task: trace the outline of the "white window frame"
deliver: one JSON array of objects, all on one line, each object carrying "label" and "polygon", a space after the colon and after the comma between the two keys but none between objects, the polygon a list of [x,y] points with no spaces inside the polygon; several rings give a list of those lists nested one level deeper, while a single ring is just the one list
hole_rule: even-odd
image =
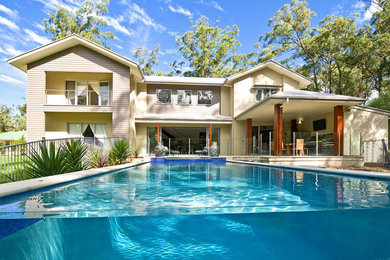
[{"label": "white window frame", "polygon": [[[172,104],[172,90],[170,89],[156,89],[156,104],[167,105]],[[171,92],[170,93],[170,102],[168,103],[163,103],[159,101],[158,96],[158,91],[163,91],[162,90]]]},{"label": "white window frame", "polygon": [[[205,89],[203,90],[197,90],[197,105],[201,105],[205,106],[210,105],[213,103],[213,92],[214,91]],[[200,104],[199,101],[199,92],[200,92],[202,91],[207,91],[211,92],[211,94],[210,103],[208,104]]]},{"label": "white window frame", "polygon": [[[177,92],[177,104],[180,105],[192,105],[192,90],[188,90],[178,89]],[[190,93],[189,96],[189,103],[179,103],[179,91],[183,91],[184,93],[188,92]]]},{"label": "white window frame", "polygon": [[[262,101],[263,100],[269,96],[271,96],[279,92],[279,88],[273,87],[258,87],[257,89],[256,87],[255,98],[256,102]],[[258,92],[261,91],[261,95],[259,100],[258,98]],[[270,92],[270,94],[266,95],[265,92],[266,91]],[[274,93],[271,92],[274,90],[276,90],[276,92]]]}]

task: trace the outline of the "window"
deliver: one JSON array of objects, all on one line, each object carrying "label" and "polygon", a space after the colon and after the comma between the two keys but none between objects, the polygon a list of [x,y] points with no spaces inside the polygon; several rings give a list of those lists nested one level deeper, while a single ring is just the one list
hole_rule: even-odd
[{"label": "window", "polygon": [[256,101],[260,101],[271,95],[277,94],[278,90],[277,88],[258,88],[260,89],[256,89]]},{"label": "window", "polygon": [[88,99],[88,82],[86,81],[80,81],[78,82],[77,83],[77,105],[87,105]]},{"label": "window", "polygon": [[157,100],[157,104],[171,104],[171,90],[167,89],[157,89],[156,92]]},{"label": "window", "polygon": [[177,90],[177,104],[191,104],[191,99],[192,91],[190,90]]},{"label": "window", "polygon": [[100,82],[99,91],[99,105],[105,106],[109,105],[109,82]]},{"label": "window", "polygon": [[82,137],[87,128],[89,125],[95,137],[100,138],[108,137],[107,136],[107,124],[105,123],[68,123],[68,134],[72,137]]},{"label": "window", "polygon": [[75,105],[75,94],[76,82],[74,81],[66,81],[66,84],[65,89],[66,89],[65,93],[66,99],[68,103],[68,105]]},{"label": "window", "polygon": [[212,91],[210,90],[198,90],[197,95],[198,93],[198,104],[204,104],[208,105],[212,104],[212,96],[213,98]]}]

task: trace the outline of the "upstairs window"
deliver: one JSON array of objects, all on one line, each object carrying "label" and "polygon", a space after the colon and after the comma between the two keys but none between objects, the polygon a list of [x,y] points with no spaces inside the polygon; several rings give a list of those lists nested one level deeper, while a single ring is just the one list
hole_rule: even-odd
[{"label": "upstairs window", "polygon": [[277,93],[278,92],[278,88],[259,88],[257,89],[256,90],[256,101],[260,101],[271,95],[273,95]]},{"label": "upstairs window", "polygon": [[158,89],[156,90],[157,104],[171,104],[171,90],[167,89]]},{"label": "upstairs window", "polygon": [[198,90],[197,95],[198,93],[198,104],[203,104],[208,105],[212,104],[212,96],[213,98],[212,91],[210,90]]},{"label": "upstairs window", "polygon": [[190,90],[177,90],[177,104],[191,104],[191,99],[192,91]]}]

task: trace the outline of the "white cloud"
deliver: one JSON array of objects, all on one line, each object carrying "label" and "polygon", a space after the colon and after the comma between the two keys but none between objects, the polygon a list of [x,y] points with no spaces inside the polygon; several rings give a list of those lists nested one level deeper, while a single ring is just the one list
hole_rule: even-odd
[{"label": "white cloud", "polygon": [[4,47],[4,49],[0,47],[0,53],[2,53],[8,55],[16,56],[22,53],[23,53],[23,51],[17,50],[12,46],[8,45]]},{"label": "white cloud", "polygon": [[170,31],[167,33],[171,36],[178,37],[179,33],[179,32],[174,31]]},{"label": "white cloud", "polygon": [[177,53],[177,50],[175,49],[166,49],[165,52],[167,54],[173,54]]},{"label": "white cloud", "polygon": [[168,6],[169,10],[175,13],[179,13],[184,15],[187,16],[191,16],[193,15],[189,10],[184,8],[180,6],[178,6],[175,8],[171,5]]},{"label": "white cloud", "polygon": [[12,10],[3,5],[0,4],[0,12],[2,12],[15,19],[18,18],[18,11],[14,10]]},{"label": "white cloud", "polygon": [[107,21],[107,25],[112,27],[116,30],[123,33],[128,36],[133,35],[134,33],[119,23],[122,22],[124,20],[123,16],[119,16],[118,18],[109,17],[105,17],[103,18]]},{"label": "white cloud", "polygon": [[34,24],[33,22],[33,26],[38,29],[42,31],[46,30],[45,29],[44,25],[40,23],[35,22]]},{"label": "white cloud", "polygon": [[25,85],[25,82],[14,78],[3,74],[0,74],[0,81],[12,84],[21,85]]},{"label": "white cloud", "polygon": [[354,12],[356,12],[361,15],[360,16],[357,20],[358,23],[362,23],[368,21],[372,18],[373,14],[381,10],[380,6],[376,4],[376,2],[372,0],[370,6],[368,6],[368,9],[366,3],[361,0],[359,0],[352,6],[354,10]]},{"label": "white cloud", "polygon": [[38,43],[44,45],[42,44],[46,44],[52,41],[49,39],[43,36],[41,36],[35,33],[35,32],[31,30],[26,28],[24,31],[26,33],[28,38],[26,40]]},{"label": "white cloud", "polygon": [[166,28],[162,25],[156,22],[147,14],[145,10],[138,5],[134,3],[129,2],[125,0],[124,0],[120,3],[124,4],[129,7],[126,14],[130,24],[134,24],[138,22],[142,23],[143,24],[154,28],[155,30],[162,31],[166,30]]},{"label": "white cloud", "polygon": [[124,49],[123,48],[122,46],[117,44],[113,44],[116,48],[120,49]]},{"label": "white cloud", "polygon": [[13,22],[5,18],[0,16],[0,24],[2,24],[13,30],[19,30],[19,27]]},{"label": "white cloud", "polygon": [[46,13],[50,12],[51,11],[57,11],[59,7],[62,7],[69,11],[74,12],[75,12],[76,9],[81,6],[81,2],[80,1],[64,0],[65,1],[59,0],[34,0],[41,3],[42,3],[44,7],[43,8]]},{"label": "white cloud", "polygon": [[222,12],[224,12],[224,9],[217,3],[219,2],[213,1],[207,1],[201,0],[197,3],[201,3],[200,4],[215,8],[216,9]]}]

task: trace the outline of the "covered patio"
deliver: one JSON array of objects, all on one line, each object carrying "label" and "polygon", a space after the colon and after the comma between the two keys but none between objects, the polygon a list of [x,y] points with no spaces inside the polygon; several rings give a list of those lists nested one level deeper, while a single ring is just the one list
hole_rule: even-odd
[{"label": "covered patio", "polygon": [[360,156],[360,133],[356,131],[358,129],[344,129],[344,111],[347,111],[350,106],[361,104],[365,100],[361,98],[315,92],[296,90],[289,90],[291,91],[280,92],[270,96],[260,101],[235,117],[235,120],[245,122],[246,134],[242,141],[242,155],[285,156],[340,156],[344,155],[344,147],[348,144],[348,155]]}]

